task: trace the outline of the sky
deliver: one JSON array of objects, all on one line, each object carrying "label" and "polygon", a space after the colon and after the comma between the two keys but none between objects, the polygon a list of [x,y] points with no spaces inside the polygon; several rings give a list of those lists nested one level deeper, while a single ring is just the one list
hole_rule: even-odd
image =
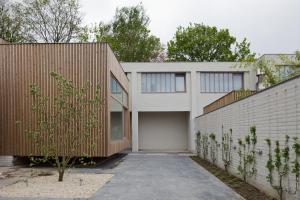
[{"label": "sky", "polygon": [[81,10],[83,14],[85,24],[90,25],[101,21],[106,22],[112,21],[116,8],[126,6],[132,6],[142,2],[147,14],[150,18],[149,28],[152,34],[160,38],[162,43],[166,45],[168,41],[172,39],[178,26],[186,27],[190,23],[202,23],[206,25],[229,29],[230,33],[240,41],[246,37],[251,44],[250,49],[259,55],[277,53],[293,53],[297,50],[300,50],[300,0],[141,0],[81,0]]}]

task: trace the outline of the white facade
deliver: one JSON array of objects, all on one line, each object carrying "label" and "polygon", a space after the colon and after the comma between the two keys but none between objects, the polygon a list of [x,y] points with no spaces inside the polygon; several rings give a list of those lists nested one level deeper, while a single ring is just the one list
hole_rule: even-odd
[{"label": "white facade", "polygon": [[[132,151],[146,150],[167,150],[181,151],[186,150],[195,152],[195,131],[194,118],[202,114],[204,106],[225,95],[228,92],[216,93],[205,93],[201,92],[200,72],[230,72],[243,74],[243,88],[248,89],[255,90],[256,82],[256,72],[243,68],[238,67],[240,63],[232,62],[187,62],[177,63],[168,62],[166,63],[121,63],[130,81],[130,95],[131,99],[130,107],[132,114]],[[176,92],[146,93],[142,92],[142,74],[147,73],[169,73],[167,72],[185,74],[185,92]],[[186,126],[186,148],[183,143],[178,142],[178,149],[174,148],[170,141],[175,137],[179,138],[182,131]],[[172,116],[172,112],[185,112],[187,116],[187,123],[184,119],[182,123],[171,119],[167,120],[168,116]],[[166,131],[157,132],[166,128],[162,126],[164,121],[170,127],[178,127],[170,131]],[[146,112],[156,112],[155,116],[145,118]],[[161,148],[164,144],[167,141],[165,149]],[[147,130],[147,128],[153,127],[153,130]],[[144,134],[150,134],[154,136],[152,137]],[[151,149],[151,139],[152,143],[153,148]],[[158,139],[160,134],[162,138]],[[181,140],[185,141],[183,136]],[[174,124],[170,124],[171,120]],[[142,131],[141,135],[138,131]],[[157,120],[157,127],[155,122]]]}]

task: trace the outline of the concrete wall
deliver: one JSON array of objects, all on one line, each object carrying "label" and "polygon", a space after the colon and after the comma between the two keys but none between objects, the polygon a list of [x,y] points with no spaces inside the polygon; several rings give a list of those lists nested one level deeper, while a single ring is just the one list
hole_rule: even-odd
[{"label": "concrete wall", "polygon": [[[132,147],[133,151],[138,151],[138,119],[139,121],[138,112],[150,112],[185,111],[190,113],[188,124],[188,150],[193,151],[195,150],[195,145],[194,140],[195,140],[194,118],[203,113],[203,107],[226,94],[227,93],[200,93],[200,72],[244,72],[244,85],[245,89],[255,89],[256,77],[256,73],[248,69],[238,67],[240,63],[232,62],[177,62],[175,63],[169,62],[167,63],[121,63],[122,66],[130,81],[130,92],[131,100],[130,107],[132,114]],[[182,93],[141,93],[141,72],[181,72],[186,74],[186,92]]]},{"label": "concrete wall", "polygon": [[[237,148],[232,150],[233,156],[233,162],[230,171],[234,174],[238,174],[237,168],[239,161],[239,157],[237,153],[238,145],[238,138],[244,138],[249,132],[249,127],[255,125],[257,130],[257,137],[258,141],[257,146],[257,151],[261,150],[264,153],[261,155],[257,155],[257,177],[251,178],[250,182],[259,188],[273,195],[276,195],[274,190],[270,186],[266,179],[268,173],[266,167],[268,147],[265,141],[266,138],[271,138],[273,147],[275,147],[275,141],[279,140],[281,145],[284,145],[285,137],[287,133],[290,137],[290,147],[292,147],[294,136],[300,137],[300,77],[296,78],[292,79],[242,100],[201,116],[195,119],[196,128],[203,133],[215,133],[217,141],[221,143],[222,125],[224,126],[224,131],[228,131],[231,127],[233,130],[233,145]],[[291,174],[289,179],[291,188],[295,187],[294,174]],[[219,149],[218,165],[223,168],[223,164],[221,156],[221,149]],[[290,196],[286,199],[300,199],[299,193],[298,197]],[[296,157],[291,149],[291,161]],[[274,174],[274,178],[277,178],[276,174]]]},{"label": "concrete wall", "polygon": [[187,112],[139,112],[139,150],[149,150],[180,151],[187,151],[187,145],[188,117],[189,117]]}]

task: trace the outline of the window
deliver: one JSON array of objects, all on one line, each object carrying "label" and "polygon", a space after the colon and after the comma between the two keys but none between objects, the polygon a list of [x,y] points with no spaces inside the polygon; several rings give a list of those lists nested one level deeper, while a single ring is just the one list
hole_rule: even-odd
[{"label": "window", "polygon": [[214,93],[222,93],[229,92],[233,90],[238,90],[243,88],[243,74],[241,73],[226,73],[214,72],[216,73],[208,72],[201,72],[200,75],[201,92]]},{"label": "window", "polygon": [[111,96],[110,101],[110,109],[111,133],[111,139],[114,140],[118,140],[122,139],[123,135],[123,106],[117,101],[113,98]]},{"label": "window", "polygon": [[115,78],[114,76],[111,76],[111,93],[115,98],[121,102],[123,102],[124,105],[127,106],[128,100],[128,96],[127,94],[119,83]]},{"label": "window", "polygon": [[111,95],[109,99],[110,110],[110,123],[111,129],[110,127],[111,136],[111,140],[118,140],[123,139],[123,136],[125,132],[124,130],[125,130],[124,126],[126,125],[125,120],[127,120],[128,119],[124,117],[125,115],[123,114],[129,111],[125,108],[128,106],[128,95],[125,90],[124,90],[120,84],[113,75],[111,75],[110,86]]},{"label": "window", "polygon": [[287,65],[279,65],[275,66],[278,68],[278,76],[282,78],[286,78],[287,77],[291,74],[295,72],[294,71],[292,67],[293,66]]},{"label": "window", "polygon": [[186,88],[185,83],[185,74],[183,73],[142,73],[142,81],[141,79],[142,91],[144,93],[168,93],[181,92],[185,92]]},{"label": "window", "polygon": [[185,75],[183,74],[176,74],[175,78],[175,82],[176,86],[175,88],[176,92],[184,92],[185,90]]},{"label": "window", "polygon": [[241,74],[233,74],[233,90],[238,90],[242,88],[242,78]]}]

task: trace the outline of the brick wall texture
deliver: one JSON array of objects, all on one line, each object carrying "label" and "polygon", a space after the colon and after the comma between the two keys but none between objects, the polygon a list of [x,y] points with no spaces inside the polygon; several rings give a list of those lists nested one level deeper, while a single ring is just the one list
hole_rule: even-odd
[{"label": "brick wall texture", "polygon": [[[293,144],[293,137],[297,136],[300,141],[300,76],[293,79],[289,80],[244,99],[231,104],[209,113],[202,115],[195,119],[196,129],[202,133],[215,133],[217,141],[221,144],[222,138],[222,124],[224,132],[228,132],[230,128],[233,130],[233,146],[232,150],[233,160],[230,169],[231,173],[238,176],[237,168],[239,163],[238,148],[238,138],[244,139],[249,133],[249,128],[256,125],[257,140],[256,151],[262,150],[262,156],[257,153],[256,157],[257,163],[256,167],[257,171],[257,175],[249,180],[249,182],[270,195],[276,196],[276,192],[272,188],[266,179],[268,172],[266,166],[268,158],[268,147],[265,139],[269,138],[272,142],[272,149],[274,149],[276,140],[278,140],[283,148],[286,134],[290,136],[290,148]],[[290,187],[290,193],[295,192],[295,175],[290,173],[289,178],[285,181]],[[300,190],[295,194],[286,194],[286,199],[300,199]],[[223,168],[223,163],[221,155],[221,149],[219,146],[217,165]],[[296,157],[291,147],[290,154],[291,167],[292,162]],[[273,176],[276,182],[277,175],[275,172]]]}]

